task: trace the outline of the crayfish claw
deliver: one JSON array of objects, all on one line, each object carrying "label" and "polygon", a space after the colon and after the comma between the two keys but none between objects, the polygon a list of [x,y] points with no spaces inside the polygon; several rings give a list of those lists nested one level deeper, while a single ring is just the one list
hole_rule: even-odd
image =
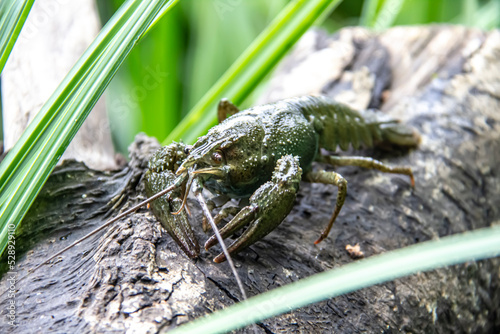
[{"label": "crayfish claw", "polygon": [[[173,196],[163,196],[155,200],[151,204],[152,210],[160,221],[162,225],[181,248],[190,258],[194,258],[198,257],[200,250],[199,244],[189,223],[187,215],[185,210],[181,210],[184,204],[181,195],[180,188],[172,190]],[[145,176],[147,181],[146,184],[146,194],[149,196],[156,193],[160,190],[170,186],[177,177],[169,170],[158,173],[148,171]],[[180,212],[177,215],[171,214],[176,211]]]},{"label": "crayfish claw", "polygon": [[[248,226],[241,236],[234,241],[228,248],[229,254],[235,254],[259,240],[271,232],[279,225],[292,209],[301,178],[302,172],[297,159],[290,155],[287,155],[278,160],[271,181],[267,182],[257,189],[250,198],[250,204],[246,206],[225,226],[220,231],[221,237],[226,238],[245,226]],[[208,249],[218,243],[216,237],[212,236],[205,244],[205,248]],[[213,261],[219,263],[226,260],[225,255],[221,253]]]},{"label": "crayfish claw", "polygon": [[[151,208],[155,215],[160,221],[162,225],[172,237],[188,257],[195,258],[199,256],[200,248],[197,239],[194,234],[188,220],[186,212],[183,208],[186,207],[185,197],[182,191],[181,187],[175,187],[171,192],[151,202]],[[157,151],[150,160],[149,165],[150,169],[145,174],[145,187],[147,196],[149,197],[177,183],[177,177],[173,171],[178,165],[177,160],[182,160],[184,153],[185,144],[175,143]]]}]

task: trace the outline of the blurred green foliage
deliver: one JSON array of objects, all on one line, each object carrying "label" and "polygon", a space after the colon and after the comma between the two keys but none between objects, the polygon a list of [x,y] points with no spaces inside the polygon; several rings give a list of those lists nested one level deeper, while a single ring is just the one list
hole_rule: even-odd
[{"label": "blurred green foliage", "polygon": [[[265,0],[246,1],[240,0],[217,0],[213,1],[183,0],[172,11],[168,13],[132,52],[111,83],[106,93],[106,103],[114,140],[118,151],[124,153],[136,134],[141,131],[160,140],[164,139],[180,120],[184,116],[286,4],[286,0],[274,0],[269,2]],[[97,1],[102,21],[105,22],[124,0],[114,0],[109,2]]]},{"label": "blurred green foliage", "polygon": [[[141,131],[162,141],[183,117],[209,89],[254,39],[288,2],[287,0],[182,0],[172,11],[168,13],[131,53],[108,88],[106,96],[110,124],[117,150],[124,153],[136,134]],[[363,25],[380,31],[395,25],[409,25],[439,23],[461,24],[486,29],[500,27],[500,0],[344,0],[321,25],[331,33],[345,26]],[[120,6],[123,0],[97,1],[103,23]]]}]

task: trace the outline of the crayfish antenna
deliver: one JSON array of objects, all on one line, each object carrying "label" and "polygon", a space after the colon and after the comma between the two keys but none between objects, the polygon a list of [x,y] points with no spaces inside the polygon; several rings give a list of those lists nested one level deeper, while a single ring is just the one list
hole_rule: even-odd
[{"label": "crayfish antenna", "polygon": [[[214,220],[206,203],[201,191],[195,190],[196,197],[201,206],[205,216],[206,216],[215,234],[224,254],[238,285],[239,288],[244,301],[247,301],[247,296],[241,280],[237,272],[233,262],[230,254],[220,233],[218,228],[214,221]],[[259,333],[259,332],[255,323],[252,326],[253,331],[255,334]]]},{"label": "crayfish antenna", "polygon": [[[104,224],[71,244],[63,249],[33,268],[28,270],[28,275],[34,272],[38,269],[47,264],[55,258],[72,248],[83,241],[91,237],[118,220],[136,211],[140,208],[146,205],[152,201],[162,196],[171,191],[179,185],[175,184],[167,188],[148,198],[136,205],[115,217],[108,221]],[[23,276],[19,281],[25,278],[27,276]]]},{"label": "crayfish antenna", "polygon": [[202,191],[196,191],[195,193],[198,201],[201,205],[202,209],[212,228],[213,232],[214,232],[226,258],[236,280],[243,298],[243,301],[247,299],[246,293],[240,278],[237,272],[233,262],[230,254],[221,235],[220,236],[219,230],[217,226],[214,221],[209,209],[201,192]]},{"label": "crayfish antenna", "polygon": [[177,215],[183,210],[186,205],[188,195],[192,184],[194,179],[192,172],[191,174],[190,172],[189,177],[183,199],[181,206],[178,211],[172,213],[173,215]]}]

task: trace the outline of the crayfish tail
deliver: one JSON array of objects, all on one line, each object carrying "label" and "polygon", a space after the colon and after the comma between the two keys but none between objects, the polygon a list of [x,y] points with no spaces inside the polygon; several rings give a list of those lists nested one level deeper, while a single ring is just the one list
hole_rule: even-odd
[{"label": "crayfish tail", "polygon": [[421,138],[420,134],[411,128],[402,124],[398,123],[393,123],[391,124],[383,124],[380,126],[382,133],[383,141],[392,144],[399,146],[411,147],[415,147],[419,145]]}]

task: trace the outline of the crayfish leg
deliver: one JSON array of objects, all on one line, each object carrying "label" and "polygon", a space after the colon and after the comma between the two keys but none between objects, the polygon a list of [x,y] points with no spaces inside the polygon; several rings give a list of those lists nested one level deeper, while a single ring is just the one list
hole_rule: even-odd
[{"label": "crayfish leg", "polygon": [[[241,209],[240,207],[234,206],[229,206],[221,209],[218,214],[214,217],[214,221],[216,225],[218,225],[225,219],[230,215],[231,215],[235,216]],[[206,229],[204,229],[204,233],[211,229],[211,227],[208,223]]]},{"label": "crayfish leg", "polygon": [[413,173],[410,167],[404,166],[390,166],[383,163],[379,161],[369,157],[364,157],[354,156],[350,157],[330,156],[321,156],[317,158],[318,161],[327,163],[332,165],[339,166],[355,166],[378,170],[386,173],[390,173],[408,175],[410,178],[411,185],[414,189],[415,183]]},{"label": "crayfish leg", "polygon": [[325,171],[317,171],[315,172],[311,171],[306,173],[304,177],[305,181],[317,183],[331,184],[338,187],[338,191],[335,208],[331,218],[327,226],[318,239],[313,243],[318,244],[327,237],[344,203],[346,197],[347,189],[347,181],[339,174],[332,171],[331,172]]},{"label": "crayfish leg", "polygon": [[[248,206],[239,211],[242,213],[237,214],[234,219],[223,227],[220,231],[221,236],[225,239],[233,234],[238,230],[242,228],[248,224],[251,223],[255,216],[256,211],[257,207]],[[215,236],[213,236],[207,240],[204,247],[208,250],[208,249],[217,244],[217,240]],[[235,248],[234,242],[230,247]]]},{"label": "crayfish leg", "polygon": [[[219,208],[223,206],[232,199],[226,195],[218,195],[206,201],[206,204],[210,212],[216,208]],[[239,210],[239,208],[230,209],[234,207],[227,208],[222,208],[218,214],[214,217],[214,221],[217,226],[222,220],[226,218],[231,214],[235,215]],[[202,228],[205,233],[211,229],[211,227],[207,220],[207,217],[203,216],[202,219]]]}]

